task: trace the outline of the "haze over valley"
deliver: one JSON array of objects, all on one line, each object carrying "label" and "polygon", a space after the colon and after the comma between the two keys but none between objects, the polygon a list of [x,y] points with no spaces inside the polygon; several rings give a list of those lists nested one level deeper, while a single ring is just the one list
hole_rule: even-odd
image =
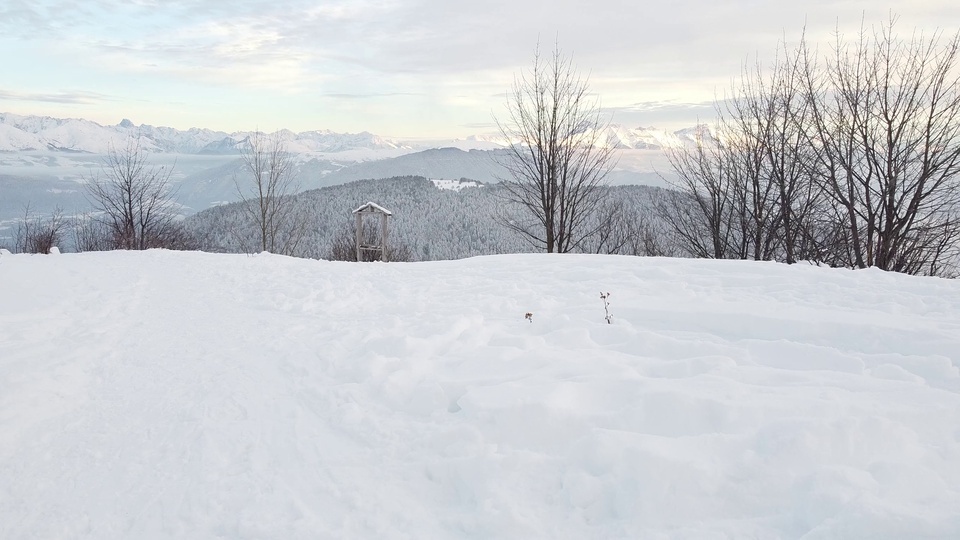
[{"label": "haze over valley", "polygon": [[[112,148],[121,148],[132,138],[139,138],[151,164],[172,169],[171,181],[177,189],[176,200],[183,215],[190,215],[211,207],[239,200],[235,179],[243,182],[245,173],[240,158],[241,149],[251,132],[227,132],[198,128],[185,130],[136,124],[126,118],[115,125],[102,125],[92,121],[0,113],[0,238],[22,214],[27,203],[37,214],[48,214],[58,207],[68,213],[87,212],[90,205],[84,194],[84,184],[101,173],[106,153]],[[442,140],[388,139],[369,133],[336,133],[326,130],[300,132],[280,131],[287,150],[294,156],[294,177],[302,191],[360,180],[410,176],[440,179],[470,179],[485,183],[495,183],[508,176],[502,165],[505,158],[502,150],[508,142],[496,133],[482,133],[467,138]],[[614,185],[664,185],[661,175],[669,176],[664,149],[691,143],[695,128],[671,132],[654,128],[630,128],[612,125],[604,137],[618,148],[619,160],[607,179]]]}]

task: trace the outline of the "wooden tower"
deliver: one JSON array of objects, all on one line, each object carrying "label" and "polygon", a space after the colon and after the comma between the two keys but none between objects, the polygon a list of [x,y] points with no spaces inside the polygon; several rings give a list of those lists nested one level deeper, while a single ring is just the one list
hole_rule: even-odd
[{"label": "wooden tower", "polygon": [[[393,213],[374,202],[368,202],[358,208],[353,212],[356,216],[356,239],[357,261],[364,261],[362,256],[364,252],[374,252],[379,253],[380,260],[384,262],[388,262],[388,219]],[[365,243],[363,239],[363,226],[364,218],[369,215],[379,215],[380,219],[380,228],[379,243]]]}]

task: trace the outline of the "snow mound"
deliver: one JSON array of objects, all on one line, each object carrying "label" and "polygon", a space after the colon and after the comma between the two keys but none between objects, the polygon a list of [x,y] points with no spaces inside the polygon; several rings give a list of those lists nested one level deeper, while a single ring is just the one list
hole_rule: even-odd
[{"label": "snow mound", "polygon": [[[153,251],[3,257],[0,264],[0,538],[920,538],[960,538],[960,283],[956,281],[763,263],[583,256],[512,255],[433,263],[363,264],[300,260],[264,254],[252,256]],[[609,292],[613,324],[606,324],[600,292]]]},{"label": "snow mound", "polygon": [[431,179],[432,183],[439,189],[459,192],[466,188],[479,187],[482,185],[480,182],[462,179]]}]

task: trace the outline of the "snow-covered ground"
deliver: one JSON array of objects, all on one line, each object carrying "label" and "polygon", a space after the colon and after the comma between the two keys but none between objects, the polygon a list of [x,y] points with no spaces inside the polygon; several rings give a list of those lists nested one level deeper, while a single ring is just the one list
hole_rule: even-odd
[{"label": "snow-covered ground", "polygon": [[[960,538],[960,282],[883,273],[761,263],[590,256],[513,255],[433,263],[363,264],[300,260],[264,254],[252,256],[153,251],[48,256],[0,255],[0,538],[274,539],[609,538]],[[606,324],[600,292],[609,292],[613,325]]]}]

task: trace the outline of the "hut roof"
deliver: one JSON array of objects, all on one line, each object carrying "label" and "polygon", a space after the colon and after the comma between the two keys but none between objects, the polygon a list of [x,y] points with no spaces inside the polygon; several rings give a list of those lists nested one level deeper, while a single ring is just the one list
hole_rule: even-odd
[{"label": "hut roof", "polygon": [[389,216],[393,213],[378,204],[372,202],[368,202],[353,211],[354,215],[355,214],[363,212],[379,212],[385,214]]}]

